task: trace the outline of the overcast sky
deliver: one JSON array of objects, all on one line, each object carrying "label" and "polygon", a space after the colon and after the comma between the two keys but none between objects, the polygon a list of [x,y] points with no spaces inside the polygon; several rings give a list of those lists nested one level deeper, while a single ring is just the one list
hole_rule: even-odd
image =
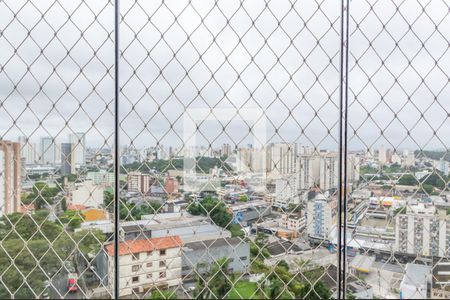
[{"label": "overcast sky", "polygon": [[[137,1],[121,0],[122,15],[120,47],[123,55],[120,61],[120,79],[122,90],[120,102],[121,144],[129,144],[132,139],[138,148],[159,143],[181,147],[186,110],[193,119],[197,109],[214,108],[212,120],[200,122],[199,144],[216,143],[245,144],[257,141],[247,128],[256,120],[267,125],[266,142],[295,142],[331,149],[337,149],[339,66],[339,1],[292,1],[282,0],[272,1],[267,5],[262,0],[230,1],[181,1]],[[0,2],[0,27],[3,31],[0,41],[0,98],[0,134],[6,139],[15,139],[21,134],[37,141],[41,135],[51,135],[64,142],[71,131],[87,132],[88,146],[112,145],[114,83],[113,79],[114,45],[112,38],[113,26],[113,6],[105,0],[75,1],[39,1],[8,0]],[[406,148],[448,148],[450,143],[450,52],[449,48],[450,26],[449,3],[445,1],[352,1],[351,6],[349,125],[350,146],[354,149],[379,146]],[[234,109],[237,114],[233,120],[223,120],[223,109]],[[246,108],[258,115],[249,117],[239,112],[238,108]],[[393,3],[402,3],[398,11]],[[375,4],[372,11],[368,3]]]}]

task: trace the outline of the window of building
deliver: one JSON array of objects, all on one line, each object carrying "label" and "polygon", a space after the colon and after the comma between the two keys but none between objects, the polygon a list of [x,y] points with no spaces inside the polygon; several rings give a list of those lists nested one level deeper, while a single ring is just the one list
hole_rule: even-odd
[{"label": "window of building", "polygon": [[135,284],[133,283],[138,283],[139,281],[139,276],[134,276],[136,277],[132,277],[132,283]]},{"label": "window of building", "polygon": [[147,268],[151,268],[152,266],[152,262],[148,262],[146,265]]},{"label": "window of building", "polygon": [[146,273],[146,278],[148,279],[152,279],[152,273],[148,273],[147,275]]},{"label": "window of building", "polygon": [[166,278],[166,272],[159,272],[159,278]]},{"label": "window of building", "polygon": [[139,258],[139,253],[133,253],[132,256],[132,260],[138,260]]},{"label": "window of building", "polygon": [[148,251],[147,254],[147,256],[151,256],[152,255],[152,251]]},{"label": "window of building", "polygon": [[244,261],[248,259],[247,258],[246,256],[242,256],[241,258],[240,256],[240,260]]},{"label": "window of building", "polygon": [[139,265],[133,265],[132,268],[132,272],[137,272],[139,269]]},{"label": "window of building", "polygon": [[166,262],[164,261],[159,261],[159,267],[166,267]]},{"label": "window of building", "polygon": [[166,255],[166,251],[164,248],[163,250],[159,250],[159,255],[162,256]]}]

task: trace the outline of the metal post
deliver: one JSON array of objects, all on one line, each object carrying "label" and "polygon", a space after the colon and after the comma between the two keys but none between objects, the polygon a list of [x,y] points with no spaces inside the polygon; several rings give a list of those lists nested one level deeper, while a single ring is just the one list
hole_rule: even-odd
[{"label": "metal post", "polygon": [[120,17],[119,0],[114,0],[114,48],[115,52],[114,65],[114,78],[115,82],[114,101],[114,110],[115,114],[114,118],[115,122],[114,127],[114,167],[115,181],[114,204],[114,298],[119,299],[119,233],[120,199],[119,195],[120,191],[120,183],[119,179],[120,169],[120,162],[119,158],[120,154],[119,148],[119,57],[120,53],[119,46],[119,27]]}]

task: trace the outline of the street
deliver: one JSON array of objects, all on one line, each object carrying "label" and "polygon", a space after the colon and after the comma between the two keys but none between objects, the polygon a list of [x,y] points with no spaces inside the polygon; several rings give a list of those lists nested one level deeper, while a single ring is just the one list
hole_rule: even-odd
[{"label": "street", "polygon": [[77,292],[75,292],[69,293],[67,288],[68,280],[68,274],[64,271],[61,270],[61,272],[57,274],[55,274],[51,283],[49,295],[51,299],[56,299],[60,298],[69,299],[80,299],[85,298],[82,291],[78,288]]}]

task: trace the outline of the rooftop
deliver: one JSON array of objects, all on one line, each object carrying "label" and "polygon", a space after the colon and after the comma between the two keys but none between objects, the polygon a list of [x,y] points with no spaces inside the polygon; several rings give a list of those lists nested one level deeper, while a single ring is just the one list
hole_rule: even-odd
[{"label": "rooftop", "polygon": [[[119,255],[127,255],[135,253],[148,252],[150,251],[167,249],[180,247],[183,246],[183,242],[179,236],[170,236],[166,237],[156,238],[143,239],[126,242],[121,242],[119,245]],[[105,247],[109,256],[114,256],[114,244],[109,244]]]},{"label": "rooftop", "polygon": [[212,248],[227,246],[232,246],[234,249],[234,247],[239,245],[240,244],[246,244],[239,238],[236,237],[232,238],[221,238],[213,240],[209,240],[192,242],[187,243],[183,246],[192,250],[202,250],[202,249],[206,250]]},{"label": "rooftop", "polygon": [[431,267],[424,265],[423,265],[408,263],[406,266],[405,273],[402,281],[404,285],[405,284],[413,286],[418,286],[426,284],[431,271]]}]

